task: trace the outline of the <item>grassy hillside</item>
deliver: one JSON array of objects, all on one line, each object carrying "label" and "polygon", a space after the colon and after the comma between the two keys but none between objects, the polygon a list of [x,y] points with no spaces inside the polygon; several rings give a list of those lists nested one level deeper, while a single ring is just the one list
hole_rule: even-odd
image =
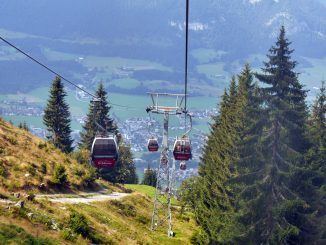
[{"label": "grassy hillside", "polygon": [[[88,187],[95,178],[95,174],[94,169],[86,165],[82,165],[70,157],[62,153],[51,144],[33,136],[27,131],[15,127],[1,119],[0,120],[0,188],[9,191],[16,191],[20,190],[31,191],[36,189],[42,183],[46,184],[43,189],[50,191],[61,186],[66,190],[72,190]],[[60,175],[66,175],[66,181],[61,178],[62,183],[58,183],[58,178],[63,177],[58,175],[58,169],[64,167],[65,172]]]},{"label": "grassy hillside", "polygon": [[[138,244],[190,244],[190,238],[197,229],[191,213],[181,213],[176,200],[173,201],[173,228],[177,235],[173,238],[168,238],[164,226],[155,232],[149,231],[152,209],[154,188],[138,185],[115,185],[99,180],[91,184],[92,169],[61,153],[50,144],[33,136],[24,130],[19,129],[0,119],[0,244]],[[41,193],[58,193],[67,198],[75,196],[81,191],[85,192],[89,191],[93,193],[101,188],[102,192],[109,193],[113,191],[124,192],[130,192],[130,195],[118,200],[110,200],[98,202],[69,204],[54,202],[50,199],[32,198]],[[68,181],[59,187],[54,180],[55,170],[60,165],[65,166]],[[20,201],[24,201],[24,208],[16,206]],[[39,189],[40,183],[45,183],[45,189]],[[14,196],[12,192],[20,192],[20,197]]]}]

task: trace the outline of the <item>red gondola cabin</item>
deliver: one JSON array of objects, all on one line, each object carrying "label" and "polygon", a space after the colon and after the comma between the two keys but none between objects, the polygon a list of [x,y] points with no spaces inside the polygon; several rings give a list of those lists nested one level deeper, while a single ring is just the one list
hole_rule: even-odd
[{"label": "red gondola cabin", "polygon": [[102,168],[103,167],[114,167],[118,159],[118,150],[117,141],[115,136],[110,136],[108,137],[95,137],[95,138],[92,145],[91,154],[91,161],[93,166],[96,167]]},{"label": "red gondola cabin", "polygon": [[150,152],[154,152],[158,151],[159,147],[158,142],[156,138],[150,138],[148,141],[148,149]]},{"label": "red gondola cabin", "polygon": [[183,171],[187,169],[187,166],[185,161],[181,161],[183,162],[180,162],[180,170],[184,170]]},{"label": "red gondola cabin", "polygon": [[174,145],[173,155],[175,160],[187,161],[192,158],[191,145],[191,143],[189,137],[185,136],[181,137],[183,138],[176,138]]}]

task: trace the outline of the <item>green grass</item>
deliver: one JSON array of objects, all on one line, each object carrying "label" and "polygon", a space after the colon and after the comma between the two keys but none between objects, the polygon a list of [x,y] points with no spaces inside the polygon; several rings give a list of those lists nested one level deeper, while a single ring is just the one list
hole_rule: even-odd
[{"label": "green grass", "polygon": [[[117,93],[109,93],[108,96],[109,101],[115,104],[130,106],[130,108],[126,108],[115,106],[112,107],[111,114],[113,113],[121,120],[125,120],[132,117],[146,117],[145,107],[152,104],[150,97],[147,95],[132,95]],[[39,88],[26,94],[19,94],[19,96],[9,95],[3,96],[4,98],[13,101],[17,101],[23,98],[27,98],[27,101],[33,101],[37,105],[45,107],[48,94],[48,88]],[[66,100],[70,108],[71,114],[73,116],[82,116],[87,113],[89,105],[88,101],[78,101],[75,96],[75,91],[69,91]],[[216,106],[218,97],[195,96],[197,97],[188,97],[188,107],[191,110],[202,110],[206,108],[211,108]],[[16,126],[21,122],[26,121],[29,125],[33,125],[35,127],[43,127],[42,117],[26,116],[5,116],[4,119],[13,121]],[[81,129],[81,125],[75,121],[72,121],[72,129]],[[163,100],[169,105],[174,105],[175,101],[172,99]],[[179,125],[177,120],[173,117],[171,117],[171,125]],[[160,121],[160,117],[155,117]]]},{"label": "green grass", "polygon": [[48,239],[39,238],[35,238],[35,237],[28,233],[22,228],[12,224],[4,224],[0,223],[0,245],[9,244],[36,244],[43,245],[48,244],[46,245],[54,244],[53,242]]},{"label": "green grass", "polygon": [[146,194],[148,197],[153,198],[154,198],[155,192],[155,188],[151,186],[146,185],[132,184],[126,184],[125,186],[130,189],[134,191],[135,191]]},{"label": "green grass", "polygon": [[[0,116],[2,117],[6,120],[8,121],[12,121],[16,126],[19,125],[20,122],[26,122],[27,124],[27,125],[38,128],[42,128],[46,127],[43,124],[43,119],[40,115],[40,117],[36,116]],[[72,121],[71,124],[71,128],[74,129],[78,130],[81,129],[81,125],[77,122],[76,121]]]},{"label": "green grass", "polygon": [[[155,188],[151,186],[136,184],[126,184],[125,186],[130,189],[134,191],[136,191],[145,194],[150,198],[154,198],[155,194]],[[172,196],[171,203],[173,205],[179,205],[179,202],[173,197]],[[163,198],[160,199],[163,200]]]},{"label": "green grass", "polygon": [[[172,69],[159,63],[146,60],[138,59],[132,59],[117,57],[112,57],[90,56],[86,56],[79,54],[66,53],[53,50],[47,48],[43,50],[43,52],[47,59],[51,61],[66,60],[78,60],[84,66],[88,68],[94,68],[96,67],[100,69],[104,69],[106,72],[110,73],[114,72],[118,68],[124,66],[131,67],[136,70],[140,70],[153,69],[164,71],[172,71]],[[79,57],[83,57],[83,59],[79,59]]]},{"label": "green grass", "polygon": [[42,117],[22,116],[2,116],[5,120],[10,121],[11,121],[17,126],[21,123],[25,122],[29,125],[35,127],[44,127],[43,122],[43,121]]}]

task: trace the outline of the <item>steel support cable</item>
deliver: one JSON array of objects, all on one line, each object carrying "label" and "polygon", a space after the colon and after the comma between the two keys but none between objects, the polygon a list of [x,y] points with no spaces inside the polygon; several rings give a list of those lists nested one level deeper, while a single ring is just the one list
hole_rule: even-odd
[{"label": "steel support cable", "polygon": [[188,32],[189,14],[189,0],[186,0],[186,25],[185,29],[186,33],[185,44],[185,73],[184,77],[185,81],[185,89],[184,87],[185,93],[185,105],[184,109],[186,114],[185,115],[185,129],[186,131],[187,121],[187,90],[188,72]]},{"label": "steel support cable", "polygon": [[[0,39],[4,42],[24,55],[28,58],[44,68],[50,72],[61,78],[63,80],[89,95],[95,99],[97,99],[97,97],[93,94],[82,88],[77,85],[64,77],[52,69],[42,63],[25,52],[19,48],[2,37],[0,35]],[[110,102],[111,105],[127,108],[131,108],[132,107],[116,104]]]},{"label": "steel support cable", "polygon": [[185,52],[185,111],[187,108],[187,89],[188,71],[188,31],[189,13],[189,0],[186,0],[186,29]]}]

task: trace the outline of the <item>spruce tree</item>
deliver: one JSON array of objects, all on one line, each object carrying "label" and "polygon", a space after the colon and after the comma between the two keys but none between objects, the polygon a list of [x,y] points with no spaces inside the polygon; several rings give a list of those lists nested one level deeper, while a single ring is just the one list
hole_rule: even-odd
[{"label": "spruce tree", "polygon": [[108,103],[107,96],[107,92],[106,92],[102,83],[100,83],[98,87],[95,96],[101,101],[95,102],[90,103],[89,108],[83,128],[83,130],[80,135],[81,139],[79,144],[79,148],[91,149],[92,143],[95,137],[97,131],[99,130],[94,122],[94,112],[95,114],[95,119],[97,122],[99,124],[107,130],[107,132],[113,133],[115,134],[117,130],[117,127],[113,119],[111,118],[109,113],[111,108]]},{"label": "spruce tree", "polygon": [[136,168],[134,163],[133,160],[133,156],[129,145],[120,144],[119,153],[119,158],[116,164],[113,168],[103,168],[99,169],[99,173],[103,179],[107,180],[114,183],[131,184],[137,184],[139,180],[136,172]]},{"label": "spruce tree", "polygon": [[156,187],[157,177],[156,171],[153,169],[151,169],[149,163],[148,166],[146,170],[145,171],[143,179],[142,184],[151,186]]},{"label": "spruce tree", "polygon": [[252,225],[246,220],[246,217],[258,211],[252,208],[249,201],[255,191],[253,187],[255,182],[264,173],[260,170],[263,160],[263,156],[261,150],[260,139],[265,119],[261,106],[261,98],[258,86],[253,81],[253,76],[250,67],[247,63],[238,77],[239,85],[237,96],[237,114],[239,122],[237,129],[236,154],[238,154],[238,158],[232,163],[231,167],[234,173],[229,180],[229,185],[234,195],[234,206],[235,212],[233,212],[232,220],[230,228],[231,234],[229,240],[223,242],[232,243],[241,243],[241,241],[246,240],[251,233],[251,229],[247,229]]},{"label": "spruce tree", "polygon": [[97,123],[107,130],[106,132],[114,134],[118,136],[117,138],[119,147],[119,159],[114,168],[100,168],[98,171],[102,178],[112,182],[125,183],[138,183],[138,177],[136,173],[136,169],[134,164],[133,159],[132,153],[129,145],[124,144],[122,137],[118,133],[118,129],[116,124],[109,114],[111,108],[108,103],[107,94],[102,83],[100,83],[98,88],[95,94],[99,101],[91,103],[89,107],[89,111],[87,115],[83,130],[80,135],[81,136],[81,140],[79,144],[79,148],[83,149],[91,149],[92,143],[96,135],[97,131],[101,131],[99,130],[94,122],[94,116]]},{"label": "spruce tree", "polygon": [[25,120],[22,127],[22,128],[27,131],[29,131],[29,128]]},{"label": "spruce tree", "polygon": [[50,134],[48,138],[55,146],[65,153],[69,153],[73,150],[72,145],[73,141],[71,137],[70,118],[70,114],[68,105],[65,101],[66,93],[64,90],[63,82],[62,84],[60,77],[56,77],[53,81],[50,91],[50,95],[44,112],[43,121],[47,129]]},{"label": "spruce tree", "polygon": [[326,197],[326,92],[325,83],[322,81],[322,85],[314,103],[313,103],[311,115],[309,119],[308,125],[309,131],[309,135],[311,146],[309,150],[306,155],[306,160],[310,169],[313,173],[311,178],[306,179],[312,183],[312,189],[316,191],[309,197],[310,204],[313,208],[315,214],[311,218],[319,229],[315,240],[321,244],[326,242],[326,202],[325,204]]},{"label": "spruce tree", "polygon": [[212,243],[216,242],[221,243],[229,239],[231,233],[229,229],[231,225],[231,219],[233,211],[233,196],[227,182],[234,173],[230,165],[237,159],[235,145],[237,138],[236,130],[239,125],[237,113],[237,86],[235,76],[231,82],[229,89],[223,95],[220,105],[220,112],[218,116],[214,117],[214,122],[211,127],[211,131],[204,149],[199,168],[199,175],[198,179],[195,183],[194,189],[197,190],[196,196],[199,197],[195,205],[195,214],[198,222],[206,233]]},{"label": "spruce tree", "polygon": [[305,103],[306,91],[304,91],[294,71],[296,63],[290,59],[293,51],[289,49],[290,42],[286,39],[284,26],[282,27],[275,46],[271,48],[268,56],[269,61],[265,63],[262,74],[255,74],[259,81],[265,85],[261,89],[263,100],[263,105],[266,110],[267,120],[263,130],[262,143],[264,159],[261,166],[256,170],[262,173],[250,189],[251,198],[247,201],[255,212],[251,212],[244,218],[251,231],[249,236],[245,239],[247,243],[264,244],[288,244],[307,243],[311,237],[313,228],[306,215],[309,211],[309,205],[305,199],[306,192],[301,192],[308,189],[306,184],[297,179],[298,175],[308,174],[302,162],[302,153],[306,150],[305,127],[305,122],[307,115]]},{"label": "spruce tree", "polygon": [[308,125],[309,129],[309,134],[312,147],[310,149],[308,153],[309,161],[313,170],[320,170],[326,174],[326,115],[326,93],[325,82],[322,82],[322,85],[316,99],[313,104],[311,114]]}]

